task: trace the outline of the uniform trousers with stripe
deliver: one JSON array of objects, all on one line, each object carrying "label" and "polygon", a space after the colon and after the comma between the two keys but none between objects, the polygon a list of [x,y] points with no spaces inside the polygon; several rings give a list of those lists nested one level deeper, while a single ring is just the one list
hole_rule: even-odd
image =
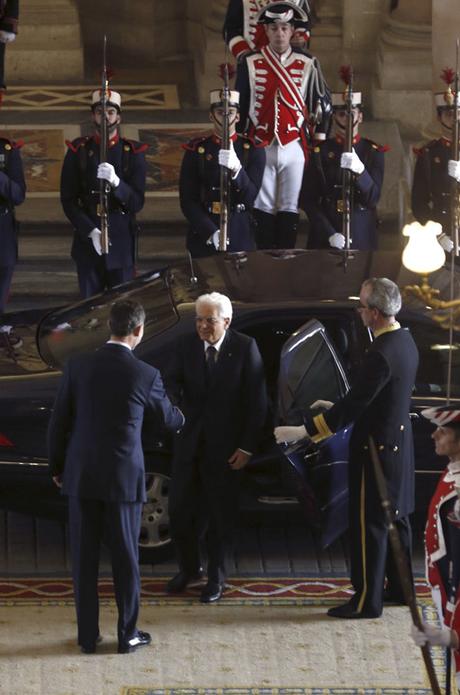
[{"label": "uniform trousers with stripe", "polygon": [[[356,490],[356,486],[350,487],[349,514],[349,523],[351,580],[355,593],[351,601],[354,610],[380,615],[382,611],[385,582],[386,577],[388,593],[402,601],[404,597],[390,542],[380,499],[376,498],[373,481],[369,486],[366,482],[366,476],[374,476],[370,468],[362,469],[361,483]],[[395,525],[398,531],[404,553],[407,559],[407,565],[411,573],[411,559],[412,537],[409,517],[403,517],[395,520]]]}]

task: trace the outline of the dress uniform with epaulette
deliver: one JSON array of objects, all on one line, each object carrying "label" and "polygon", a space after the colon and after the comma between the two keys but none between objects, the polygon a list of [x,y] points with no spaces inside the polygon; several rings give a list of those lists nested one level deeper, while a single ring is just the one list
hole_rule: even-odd
[{"label": "dress uniform with epaulette", "polygon": [[324,412],[316,414],[311,410],[303,412],[304,425],[299,427],[282,427],[274,430],[277,441],[293,442],[307,434],[316,444],[348,426],[353,425],[349,446],[348,467],[349,504],[348,508],[351,580],[355,593],[348,603],[329,609],[328,613],[331,617],[352,619],[380,617],[383,608],[385,576],[388,581],[386,591],[388,597],[399,602],[405,601],[393,555],[388,545],[388,528],[373,470],[368,438],[372,436],[377,448],[388,491],[388,495],[403,549],[409,563],[411,555],[411,531],[409,517],[414,508],[414,457],[412,431],[409,411],[418,363],[418,351],[412,336],[394,319],[401,307],[401,295],[396,284],[385,278],[374,278],[364,282],[360,290],[361,318],[364,326],[373,331],[374,338],[356,374],[348,393]]},{"label": "dress uniform with epaulette", "polygon": [[[221,202],[219,153],[223,152],[218,123],[214,119],[215,131],[211,136],[195,139],[184,145],[185,152],[181,167],[179,189],[181,210],[190,224],[187,234],[186,245],[192,256],[197,257],[209,256],[217,253],[217,238],[220,225],[220,208]],[[250,214],[261,184],[265,163],[265,153],[263,148],[255,146],[254,142],[248,138],[232,132],[231,139],[232,145],[231,149],[236,157],[234,171],[230,172],[229,201],[228,251],[249,251],[255,248],[251,224]],[[222,106],[222,91],[214,90],[210,93],[211,107],[211,115]],[[230,105],[236,113],[238,106],[238,92],[230,91]]]},{"label": "dress uniform with epaulette", "polygon": [[25,200],[26,188],[20,151],[23,143],[11,141],[0,137],[0,316],[4,312],[7,301],[15,264],[17,260],[18,251],[17,230],[14,209]]},{"label": "dress uniform with epaulette", "polygon": [[449,235],[451,230],[451,196],[452,178],[460,182],[460,162],[452,160],[452,131],[455,100],[460,101],[460,96],[455,97],[455,93],[451,86],[454,76],[453,70],[446,68],[441,76],[447,84],[446,91],[434,94],[438,120],[443,130],[443,137],[431,141],[419,147],[414,147],[414,153],[416,157],[411,196],[411,204],[413,215],[418,222],[423,225],[429,220],[441,223],[444,232],[437,239],[445,251],[451,251],[453,247],[453,241]]},{"label": "dress uniform with epaulette", "polygon": [[[241,59],[247,53],[259,50],[268,43],[267,38],[262,26],[258,22],[258,14],[273,0],[229,0],[223,30],[223,35],[232,53],[237,60]],[[293,0],[305,13],[307,19],[296,22],[296,30],[295,35],[307,45],[310,37],[310,32],[308,16],[309,6],[307,0]]]},{"label": "dress uniform with epaulette", "polygon": [[263,9],[258,18],[259,24],[264,25],[269,43],[258,52],[245,57],[238,65],[236,87],[240,92],[241,117],[239,130],[249,134],[257,143],[265,146],[267,160],[261,188],[254,204],[255,233],[257,248],[291,248],[295,246],[297,232],[299,196],[310,139],[324,139],[329,120],[330,106],[330,96],[317,59],[306,53],[292,50],[289,41],[293,34],[295,22],[306,16],[294,2],[272,2]]},{"label": "dress uniform with epaulette", "polygon": [[343,233],[343,188],[344,168],[351,169],[351,185],[350,248],[365,250],[376,249],[378,244],[378,228],[377,205],[380,198],[384,175],[384,152],[389,149],[359,135],[358,130],[362,117],[360,92],[352,92],[354,122],[353,145],[350,161],[355,171],[350,166],[344,167],[343,155],[349,155],[344,150],[344,122],[342,118],[346,105],[345,100],[347,93],[332,93],[334,136],[315,146],[311,153],[309,163],[305,173],[300,200],[300,206],[307,214],[310,224],[307,245],[308,249],[334,248],[343,248],[345,244],[345,237]]},{"label": "dress uniform with epaulette", "polygon": [[[106,163],[100,163],[100,139],[98,131],[92,137],[81,137],[69,143],[63,166],[61,178],[61,201],[64,211],[74,228],[74,236],[72,248],[72,257],[76,263],[81,296],[85,298],[132,279],[134,274],[136,235],[137,231],[135,216],[143,207],[146,181],[145,152],[147,145],[120,137],[118,129],[119,117],[114,127],[110,127]],[[110,185],[108,200],[109,254],[101,255],[100,242],[99,192],[101,179],[105,179]],[[115,106],[119,113],[121,100],[118,93],[110,91],[107,106]],[[93,111],[100,103],[100,90],[93,92]]]}]

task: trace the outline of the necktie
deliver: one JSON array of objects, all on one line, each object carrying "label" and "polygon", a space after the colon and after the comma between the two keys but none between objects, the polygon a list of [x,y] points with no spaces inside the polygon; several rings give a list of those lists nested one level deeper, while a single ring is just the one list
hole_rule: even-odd
[{"label": "necktie", "polygon": [[215,346],[209,345],[206,350],[206,367],[208,376],[212,376],[216,364],[217,352]]}]

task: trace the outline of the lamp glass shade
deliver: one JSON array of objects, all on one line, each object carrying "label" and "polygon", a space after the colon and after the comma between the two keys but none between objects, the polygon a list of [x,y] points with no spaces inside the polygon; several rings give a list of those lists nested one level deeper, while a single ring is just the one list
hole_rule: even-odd
[{"label": "lamp glass shade", "polygon": [[440,224],[429,220],[425,225],[421,226],[418,222],[414,222],[405,226],[402,232],[404,236],[408,236],[409,240],[402,254],[402,263],[408,269],[419,274],[429,274],[439,269],[445,262],[445,252],[438,242],[437,238],[442,232],[442,228]]}]

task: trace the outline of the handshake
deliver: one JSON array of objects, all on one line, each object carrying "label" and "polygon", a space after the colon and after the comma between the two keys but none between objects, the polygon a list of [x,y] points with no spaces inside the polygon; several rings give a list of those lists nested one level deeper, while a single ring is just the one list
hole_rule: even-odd
[{"label": "handshake", "polygon": [[[274,432],[276,442],[279,444],[283,443],[288,444],[292,444],[305,438],[309,437],[306,429],[304,425],[298,426],[281,426],[275,427]],[[333,406],[332,402],[324,400],[318,400],[310,405],[310,409],[316,409],[321,408],[327,410]]]}]

